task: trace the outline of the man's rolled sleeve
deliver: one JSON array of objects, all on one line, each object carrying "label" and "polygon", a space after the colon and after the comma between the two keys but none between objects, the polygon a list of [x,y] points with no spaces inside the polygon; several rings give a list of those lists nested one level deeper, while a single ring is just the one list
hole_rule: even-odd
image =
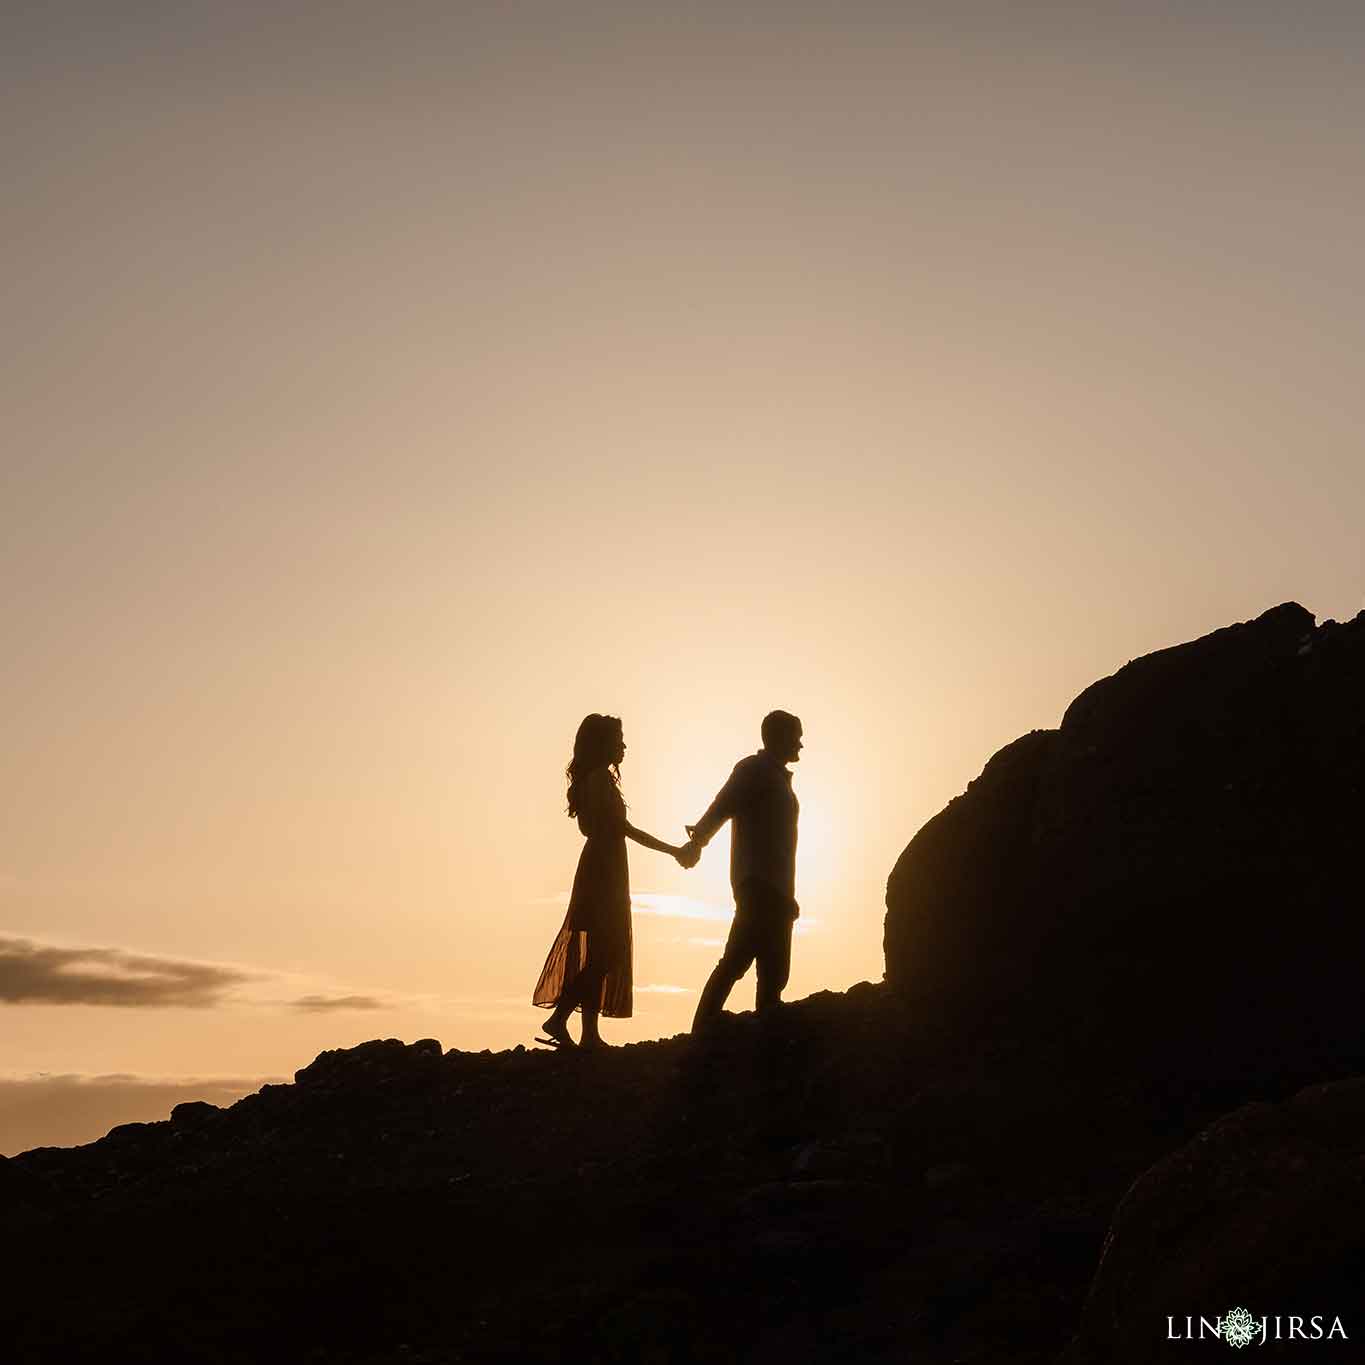
[{"label": "man's rolled sleeve", "polygon": [[743,763],[737,765],[707,810],[695,824],[692,837],[699,847],[704,847],[723,824],[735,814],[743,805],[747,787]]}]

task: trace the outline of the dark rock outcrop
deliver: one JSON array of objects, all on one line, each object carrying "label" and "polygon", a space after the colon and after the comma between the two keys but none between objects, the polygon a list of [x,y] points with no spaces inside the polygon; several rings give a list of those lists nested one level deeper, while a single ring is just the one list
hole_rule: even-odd
[{"label": "dark rock outcrop", "polygon": [[[1141,1365],[1182,1348],[1169,1342],[1187,1340],[1202,1316],[1209,1323],[1240,1306],[1257,1319],[1269,1318],[1264,1345],[1293,1353],[1314,1330],[1324,1342],[1336,1317],[1344,1320],[1331,1346],[1348,1354],[1360,1348],[1360,1285],[1365,1271],[1365,1079],[1310,1087],[1281,1105],[1254,1103],[1237,1109],[1141,1175],[1116,1211],[1076,1341],[1062,1359],[1068,1365]],[[1298,1317],[1299,1340],[1290,1337],[1290,1317]]]},{"label": "dark rock outcrop", "polygon": [[899,859],[888,882],[885,942],[888,982],[919,1010],[1025,1034],[1041,1029],[1067,1034],[1125,1067],[1240,1070],[1252,1085],[1313,1078],[1358,1070],[1363,1052],[1358,965],[1365,955],[1360,828],[1365,798],[1365,617],[1316,627],[1310,613],[1292,602],[1193,642],[1139,658],[1077,696],[1056,731],[1035,731],[998,752],[967,790],[921,829]]}]

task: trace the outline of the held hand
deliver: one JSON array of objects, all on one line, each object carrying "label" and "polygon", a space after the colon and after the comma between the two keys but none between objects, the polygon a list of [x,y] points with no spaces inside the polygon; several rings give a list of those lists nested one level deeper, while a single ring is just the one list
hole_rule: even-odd
[{"label": "held hand", "polygon": [[690,869],[696,866],[700,857],[700,851],[693,842],[689,841],[686,845],[681,846],[675,853],[675,858],[683,868]]}]

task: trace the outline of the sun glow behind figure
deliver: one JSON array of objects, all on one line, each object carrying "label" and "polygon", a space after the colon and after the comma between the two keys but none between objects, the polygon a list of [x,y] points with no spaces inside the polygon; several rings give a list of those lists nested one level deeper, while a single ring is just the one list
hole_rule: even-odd
[{"label": "sun glow behind figure", "polygon": [[807,906],[829,898],[837,884],[841,867],[847,867],[852,843],[852,828],[860,816],[856,809],[837,810],[838,794],[820,790],[809,792],[803,789],[800,793],[801,806],[797,861],[797,897],[802,906],[804,919]]}]

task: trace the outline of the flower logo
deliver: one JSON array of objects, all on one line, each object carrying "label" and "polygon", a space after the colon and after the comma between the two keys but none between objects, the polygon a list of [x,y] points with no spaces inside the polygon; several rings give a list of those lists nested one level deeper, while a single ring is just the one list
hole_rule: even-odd
[{"label": "flower logo", "polygon": [[1251,1343],[1257,1335],[1258,1329],[1257,1321],[1248,1310],[1238,1307],[1224,1315],[1221,1321],[1221,1331],[1223,1339],[1227,1344],[1235,1348],[1241,1348]]}]

